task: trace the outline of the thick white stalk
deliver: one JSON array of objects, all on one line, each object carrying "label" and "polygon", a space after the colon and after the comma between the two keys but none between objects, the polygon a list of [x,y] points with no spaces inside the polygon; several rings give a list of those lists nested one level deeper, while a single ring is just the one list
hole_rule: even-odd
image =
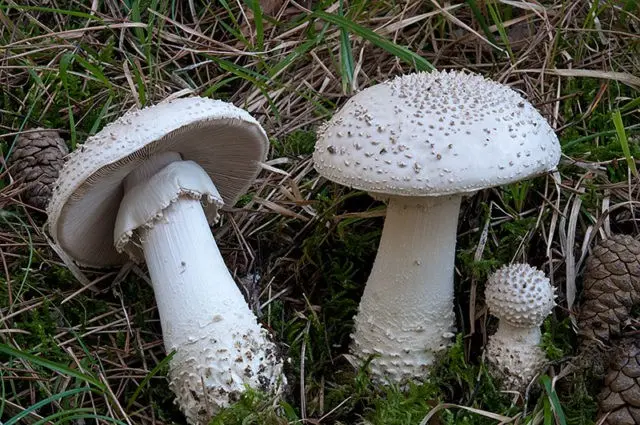
[{"label": "thick white stalk", "polygon": [[165,346],[168,352],[189,345],[205,336],[215,336],[221,346],[231,347],[235,336],[248,332],[259,333],[260,327],[231,276],[216,245],[199,201],[191,199],[180,199],[163,211],[163,218],[151,228],[143,230],[141,237],[146,263],[152,280],[161,321]]},{"label": "thick white stalk", "polygon": [[[263,391],[277,391],[282,379],[282,366],[274,346],[248,306],[228,270],[213,237],[200,201],[186,197],[177,197],[152,224],[138,229],[140,240],[153,285],[167,352],[176,351],[170,363],[170,384],[177,397],[176,401],[192,424],[205,424],[221,408],[236,400],[245,389],[245,385]],[[154,170],[169,162],[159,157],[154,164],[148,164],[127,177],[127,189],[137,185],[146,185]],[[141,193],[148,193],[158,188],[142,187]]]},{"label": "thick white stalk", "polygon": [[491,336],[492,339],[499,340],[512,347],[517,346],[522,346],[524,351],[540,344],[541,340],[541,331],[539,326],[526,327],[520,326],[514,326],[507,321],[503,319],[501,319],[496,333]]},{"label": "thick white stalk", "polygon": [[539,326],[527,327],[517,327],[501,319],[497,332],[489,337],[489,341],[486,347],[486,358],[492,375],[502,381],[502,385],[505,389],[515,391],[525,391],[527,386],[542,369],[546,361],[545,353],[539,345],[541,341],[541,332]]},{"label": "thick white stalk", "polygon": [[454,294],[454,264],[457,226],[461,197],[457,196],[437,197],[391,197],[388,203],[386,218],[377,255],[356,315],[352,351],[362,361],[376,354],[371,364],[372,375],[375,380],[393,383],[424,379],[427,367],[433,362],[434,353],[446,347],[451,339],[454,328],[453,300]]}]

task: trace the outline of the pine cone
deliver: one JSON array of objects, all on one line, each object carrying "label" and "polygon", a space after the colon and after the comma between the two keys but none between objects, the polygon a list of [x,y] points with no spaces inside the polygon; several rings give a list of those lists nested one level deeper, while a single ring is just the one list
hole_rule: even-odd
[{"label": "pine cone", "polygon": [[599,417],[609,414],[602,425],[631,425],[640,424],[640,338],[630,338],[621,341],[611,361],[605,380],[605,387],[598,397],[600,410]]},{"label": "pine cone", "polygon": [[583,305],[577,319],[581,335],[585,341],[597,339],[605,343],[609,342],[611,338],[620,336],[622,326],[630,317],[632,306],[640,301],[640,243],[630,236],[618,234],[600,242],[594,249],[587,261],[584,277]]},{"label": "pine cone", "polygon": [[68,153],[68,149],[64,141],[56,131],[38,128],[34,131],[30,131],[19,136],[9,163],[13,177],[20,183],[26,185],[22,193],[22,199],[25,203],[44,210],[50,199],[52,189],[63,165],[65,157]]}]

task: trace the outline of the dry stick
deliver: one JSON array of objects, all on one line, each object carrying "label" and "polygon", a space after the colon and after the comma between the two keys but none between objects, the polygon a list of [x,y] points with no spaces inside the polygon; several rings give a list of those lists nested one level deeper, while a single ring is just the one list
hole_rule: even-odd
[{"label": "dry stick", "polygon": [[92,281],[87,285],[82,287],[74,292],[70,295],[65,298],[61,301],[60,306],[71,300],[75,297],[83,292],[88,289],[92,289],[96,284],[114,275],[116,273],[111,272],[98,277]]},{"label": "dry stick", "polygon": [[[474,254],[474,262],[479,262],[482,258],[483,253],[486,245],[493,207],[493,201],[489,205],[489,212]],[[467,336],[472,336],[475,332],[475,311],[477,295],[477,283],[475,277],[472,276],[471,283],[469,307],[469,313],[470,331]]]},{"label": "dry stick", "polygon": [[[304,421],[307,419],[306,404],[305,376],[306,345],[306,339],[303,335],[302,342],[301,352],[300,359],[300,377],[301,375],[300,384],[300,404],[301,420]],[[303,334],[308,335],[310,329],[311,321],[312,320],[308,319]]]}]

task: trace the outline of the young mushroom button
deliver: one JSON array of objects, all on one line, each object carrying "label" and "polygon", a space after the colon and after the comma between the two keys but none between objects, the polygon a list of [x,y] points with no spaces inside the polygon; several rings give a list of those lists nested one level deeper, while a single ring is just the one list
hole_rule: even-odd
[{"label": "young mushroom button", "polygon": [[167,352],[176,351],[169,365],[170,385],[176,396],[176,401],[191,424],[206,424],[219,409],[227,406],[249,387],[277,394],[283,385],[282,364],[274,346],[248,306],[225,265],[209,227],[217,220],[218,210],[223,204],[232,205],[243,194],[259,172],[268,141],[260,125],[245,111],[223,102],[194,97],[166,102],[125,115],[105,128],[72,153],[61,173],[48,208],[49,220],[47,227],[57,247],[80,264],[97,267],[115,266],[129,260],[146,261],[155,293]]},{"label": "young mushroom button", "polygon": [[490,337],[486,349],[486,357],[492,374],[502,381],[504,389],[523,392],[531,381],[542,369],[546,362],[545,352],[539,346],[541,339],[540,325],[551,312],[555,304],[555,294],[548,278],[539,270],[526,264],[513,264],[502,267],[490,276],[485,291],[486,303],[491,314],[500,320],[497,332]]},{"label": "young mushroom button", "polygon": [[326,178],[388,199],[387,215],[377,255],[356,316],[352,352],[363,362],[372,357],[371,368],[374,379],[392,383],[424,379],[426,367],[432,363],[435,352],[446,347],[453,332],[453,273],[457,223],[461,197],[481,189],[513,182],[554,169],[559,161],[560,147],[553,130],[532,105],[510,88],[476,75],[459,72],[433,72],[402,76],[368,88],[353,96],[320,131],[313,158],[316,170]]}]

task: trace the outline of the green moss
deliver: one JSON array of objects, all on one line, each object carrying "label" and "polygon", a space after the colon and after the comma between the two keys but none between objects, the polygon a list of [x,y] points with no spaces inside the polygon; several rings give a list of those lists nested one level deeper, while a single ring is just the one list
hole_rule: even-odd
[{"label": "green moss", "polygon": [[286,425],[293,421],[300,420],[292,407],[284,402],[274,403],[273,397],[251,389],[248,389],[242,396],[240,400],[230,407],[224,410],[211,421],[208,425]]},{"label": "green moss", "polygon": [[274,149],[273,158],[283,157],[295,157],[312,154],[314,149],[316,139],[316,135],[315,131],[301,130],[296,130],[284,136],[282,139],[272,139],[271,143]]},{"label": "green moss", "polygon": [[557,318],[550,316],[544,321],[542,328],[542,340],[541,345],[550,361],[558,361],[573,354],[573,348],[577,343],[575,333],[572,328],[570,318],[568,317],[559,322]]}]

